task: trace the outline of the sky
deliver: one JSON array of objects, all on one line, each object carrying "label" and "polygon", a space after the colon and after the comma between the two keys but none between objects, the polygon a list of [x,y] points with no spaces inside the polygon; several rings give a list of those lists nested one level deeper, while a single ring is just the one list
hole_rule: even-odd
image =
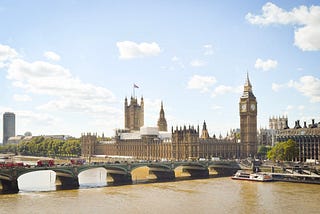
[{"label": "sky", "polygon": [[[320,1],[235,1],[177,0],[133,1],[83,0],[31,1],[0,0],[0,113],[11,112],[16,113],[16,135],[22,135],[29,130],[34,135],[61,134],[80,137],[82,133],[91,132],[113,137],[115,128],[124,128],[124,99],[135,94],[139,101],[143,95],[145,106],[145,126],[156,126],[162,100],[169,131],[172,127],[188,125],[201,126],[206,121],[209,134],[226,135],[229,131],[240,127],[239,104],[247,74],[248,73],[258,104],[258,128],[268,128],[270,117],[288,116],[290,128],[294,126],[295,120],[305,121],[309,124],[313,118],[320,123]],[[134,84],[140,87],[133,89]]]}]

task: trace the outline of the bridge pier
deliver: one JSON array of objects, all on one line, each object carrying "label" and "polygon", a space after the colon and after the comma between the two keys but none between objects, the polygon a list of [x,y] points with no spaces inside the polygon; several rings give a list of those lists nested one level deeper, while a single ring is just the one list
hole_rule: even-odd
[{"label": "bridge pier", "polygon": [[132,184],[132,175],[130,173],[126,174],[120,174],[110,173],[110,175],[112,178],[114,182],[114,184]]},{"label": "bridge pier", "polygon": [[6,194],[17,193],[19,192],[18,183],[17,179],[13,180],[1,180],[2,188],[2,192],[0,193]]},{"label": "bridge pier", "polygon": [[78,177],[71,177],[57,176],[57,181],[58,179],[61,183],[61,188],[64,189],[77,189],[80,185],[79,186],[79,181]]},{"label": "bridge pier", "polygon": [[158,181],[170,181],[175,179],[175,173],[172,169],[172,171],[151,171],[151,173],[152,173],[156,176]]},{"label": "bridge pier", "polygon": [[209,170],[207,169],[184,169],[190,174],[191,178],[208,178],[209,176]]},{"label": "bridge pier", "polygon": [[215,172],[216,170],[219,176],[230,176],[235,174],[240,168],[214,168]]}]

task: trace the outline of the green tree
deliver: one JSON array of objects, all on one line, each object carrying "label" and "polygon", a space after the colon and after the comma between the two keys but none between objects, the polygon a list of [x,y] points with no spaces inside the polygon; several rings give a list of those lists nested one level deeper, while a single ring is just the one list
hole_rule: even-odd
[{"label": "green tree", "polygon": [[270,149],[271,151],[271,147],[269,146],[261,145],[260,147],[259,145],[258,151],[258,155],[259,157],[264,159],[265,158],[267,157],[267,154]]},{"label": "green tree", "polygon": [[7,151],[16,151],[20,153],[22,155],[37,155],[54,157],[57,156],[80,156],[81,154],[81,150],[80,139],[71,139],[65,140],[48,138],[40,137],[35,137],[30,140],[23,141],[18,144],[18,147],[12,147],[8,148],[8,146],[4,147],[0,147],[0,151],[4,150]]},{"label": "green tree", "polygon": [[8,144],[4,145],[1,145],[0,148],[0,153],[12,153],[17,154],[18,151],[17,144]]},{"label": "green tree", "polygon": [[268,159],[274,160],[287,161],[292,161],[298,154],[298,150],[296,142],[295,142],[291,139],[287,140],[289,141],[281,142],[277,143],[272,149],[267,152],[267,155]]}]

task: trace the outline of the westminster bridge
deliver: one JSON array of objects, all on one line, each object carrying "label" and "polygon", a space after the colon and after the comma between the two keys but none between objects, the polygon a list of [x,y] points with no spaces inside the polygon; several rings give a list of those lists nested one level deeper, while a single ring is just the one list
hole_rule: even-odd
[{"label": "westminster bridge", "polygon": [[24,167],[2,168],[0,170],[0,179],[2,186],[2,193],[19,193],[18,180],[19,177],[25,174],[38,171],[50,170],[56,172],[56,180],[61,183],[60,189],[75,189],[79,187],[79,180],[78,176],[80,173],[90,169],[101,168],[106,169],[108,175],[112,177],[114,184],[132,184],[132,176],[131,172],[135,169],[142,167],[149,167],[149,173],[155,175],[157,181],[172,181],[176,178],[174,170],[179,167],[182,167],[183,172],[189,173],[191,178],[209,178],[209,170],[213,170],[216,171],[218,176],[226,176],[234,174],[240,167],[238,163],[234,161],[206,161],[184,162],[167,162],[147,162],[141,163],[137,162],[129,163],[99,163],[79,165],[75,165],[63,166],[57,165],[49,167]]}]

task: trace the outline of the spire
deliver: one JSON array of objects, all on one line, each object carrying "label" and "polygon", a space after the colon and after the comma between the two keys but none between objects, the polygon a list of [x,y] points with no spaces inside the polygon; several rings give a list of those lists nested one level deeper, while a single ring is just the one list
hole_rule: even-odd
[{"label": "spire", "polygon": [[241,98],[245,98],[246,99],[250,97],[251,98],[255,98],[255,96],[253,95],[251,82],[250,81],[248,72],[247,71],[246,80],[244,85],[244,89],[243,94]]},{"label": "spire", "polygon": [[165,117],[165,115],[163,107],[163,103],[161,100],[161,106],[158,122],[158,127],[159,131],[167,131],[167,123]]},{"label": "spire", "polygon": [[244,84],[251,87],[251,82],[250,84],[249,75],[247,71],[246,83]]},{"label": "spire", "polygon": [[204,120],[203,126],[203,130],[207,130],[206,126],[206,122]]},{"label": "spire", "polygon": [[165,118],[165,115],[163,107],[163,103],[161,100],[161,105],[160,114],[160,118]]},{"label": "spire", "polygon": [[252,92],[252,85],[251,85],[248,72],[247,73],[246,81],[244,87],[244,92]]},{"label": "spire", "polygon": [[204,120],[202,131],[201,138],[204,139],[208,139],[209,137],[208,131],[207,130],[206,123]]}]

